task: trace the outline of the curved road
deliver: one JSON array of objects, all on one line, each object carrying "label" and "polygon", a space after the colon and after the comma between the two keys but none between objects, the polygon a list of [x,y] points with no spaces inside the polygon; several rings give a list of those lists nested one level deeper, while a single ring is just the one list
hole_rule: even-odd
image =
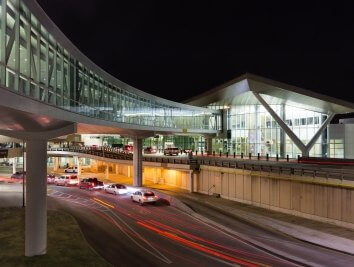
[{"label": "curved road", "polygon": [[48,205],[64,210],[72,214],[77,220],[87,240],[94,249],[111,263],[116,266],[240,266],[297,266],[295,264],[272,255],[244,241],[236,236],[209,225],[173,207],[166,205],[163,200],[155,205],[140,206],[132,202],[129,195],[114,196],[103,192],[91,192],[74,188],[49,186],[49,196]]}]

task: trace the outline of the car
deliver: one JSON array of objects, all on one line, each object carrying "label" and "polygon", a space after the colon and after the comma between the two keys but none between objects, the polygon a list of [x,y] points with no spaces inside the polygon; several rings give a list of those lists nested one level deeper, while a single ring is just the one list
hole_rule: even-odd
[{"label": "car", "polygon": [[64,170],[65,173],[77,173],[77,171],[78,171],[76,166],[74,167],[69,167]]},{"label": "car", "polygon": [[154,192],[145,190],[139,190],[135,192],[134,192],[131,197],[131,200],[137,202],[141,205],[143,206],[145,202],[146,203],[150,203],[155,204],[158,199],[158,195],[157,197]]},{"label": "car", "polygon": [[193,150],[191,149],[187,149],[189,148],[183,150],[183,152],[187,154],[191,153],[189,152],[193,152]]},{"label": "car", "polygon": [[66,186],[77,185],[79,184],[79,180],[77,176],[75,175],[61,175],[55,179],[55,185],[62,185]]},{"label": "car", "polygon": [[1,163],[0,161],[0,166],[12,166],[12,163],[11,163],[7,161],[2,161]]},{"label": "car", "polygon": [[22,179],[24,174],[24,178],[26,178],[26,172],[18,171],[16,172],[15,173],[11,175],[11,179]]},{"label": "car", "polygon": [[122,184],[111,184],[104,188],[105,192],[110,193],[116,195],[120,194],[124,194],[128,193],[128,190],[126,186]]},{"label": "car", "polygon": [[55,178],[56,178],[54,174],[48,174],[47,177],[47,183],[50,184],[54,184],[55,182]]},{"label": "car", "polygon": [[178,148],[175,147],[172,147],[164,149],[164,155],[168,155],[170,156],[174,155],[178,155],[180,151]]},{"label": "car", "polygon": [[91,191],[92,190],[100,190],[104,188],[104,183],[96,178],[85,178],[80,181],[79,186],[80,189],[87,189]]},{"label": "car", "polygon": [[134,147],[131,145],[124,145],[123,150],[123,152],[128,153],[133,153],[133,151]]},{"label": "car", "polygon": [[144,150],[144,154],[156,154],[157,152],[156,148],[148,147],[147,146]]}]

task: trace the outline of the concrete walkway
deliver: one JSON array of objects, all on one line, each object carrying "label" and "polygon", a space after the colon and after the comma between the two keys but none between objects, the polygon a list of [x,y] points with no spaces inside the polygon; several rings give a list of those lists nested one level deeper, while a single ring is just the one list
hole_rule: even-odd
[{"label": "concrete walkway", "polygon": [[190,193],[186,190],[184,190],[170,186],[162,185],[147,184],[146,186],[163,191],[164,193],[172,195],[177,198],[188,198],[202,203],[213,209],[228,215],[270,230],[275,230],[304,241],[346,253],[354,255],[354,230],[326,223],[319,222],[304,218],[252,206],[221,198],[218,198],[197,193]]}]

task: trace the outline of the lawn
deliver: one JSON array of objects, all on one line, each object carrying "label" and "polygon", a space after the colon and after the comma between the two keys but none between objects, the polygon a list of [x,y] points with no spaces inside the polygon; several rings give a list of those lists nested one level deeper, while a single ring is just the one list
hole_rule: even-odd
[{"label": "lawn", "polygon": [[25,213],[24,209],[18,208],[0,208],[0,267],[15,266],[69,266],[112,266],[94,252],[84,238],[75,219],[68,214],[60,211],[48,211],[48,246],[46,255],[30,257],[24,257],[24,225]]}]

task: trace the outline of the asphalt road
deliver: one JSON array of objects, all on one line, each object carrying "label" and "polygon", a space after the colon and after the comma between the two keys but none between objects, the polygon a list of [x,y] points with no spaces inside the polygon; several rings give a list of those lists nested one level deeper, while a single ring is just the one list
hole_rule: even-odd
[{"label": "asphalt road", "polygon": [[115,266],[245,266],[297,266],[292,263],[275,256],[246,242],[234,235],[226,233],[219,229],[204,223],[161,201],[155,205],[149,205],[141,206],[131,201],[130,195],[115,196],[100,191],[94,192],[73,188],[50,186],[48,194],[49,198],[48,202],[49,206],[67,211],[76,218],[86,238],[92,247],[100,254]]},{"label": "asphalt road", "polygon": [[182,194],[174,193],[174,195],[178,195],[178,199],[185,203],[196,212],[213,221],[219,223],[228,228],[247,237],[250,242],[256,241],[255,243],[272,252],[294,260],[294,261],[303,263],[304,265],[315,266],[354,266],[354,256],[349,255],[344,253],[325,248],[299,240],[276,231],[272,231],[266,228],[259,227],[258,225],[251,225],[248,221],[233,217],[216,209],[204,204],[201,202],[189,197],[184,197]]}]

